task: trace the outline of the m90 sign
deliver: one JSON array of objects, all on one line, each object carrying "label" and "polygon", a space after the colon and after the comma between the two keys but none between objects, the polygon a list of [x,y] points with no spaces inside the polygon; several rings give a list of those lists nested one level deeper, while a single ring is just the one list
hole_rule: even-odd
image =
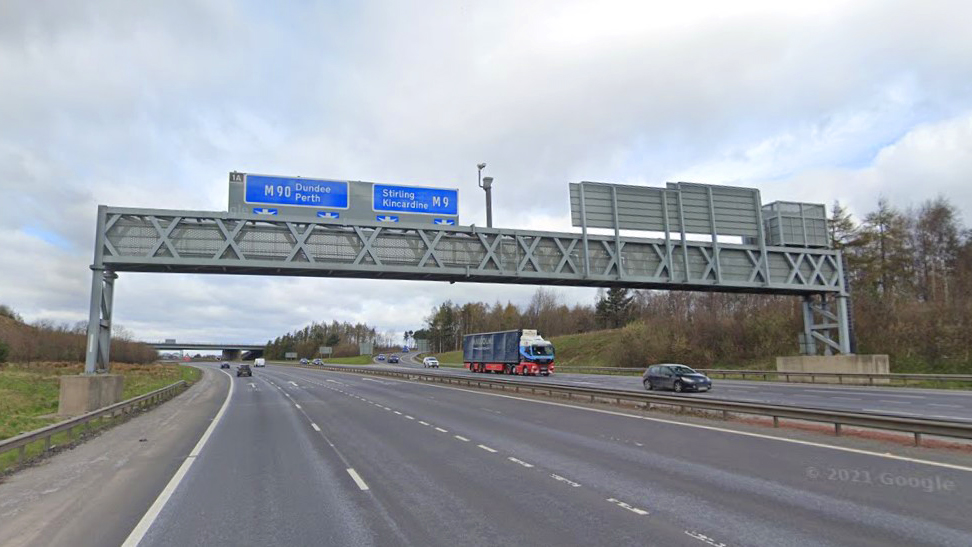
[{"label": "m90 sign", "polygon": [[348,209],[348,181],[339,181],[269,176],[247,174],[245,180],[245,202],[255,204],[266,204]]}]

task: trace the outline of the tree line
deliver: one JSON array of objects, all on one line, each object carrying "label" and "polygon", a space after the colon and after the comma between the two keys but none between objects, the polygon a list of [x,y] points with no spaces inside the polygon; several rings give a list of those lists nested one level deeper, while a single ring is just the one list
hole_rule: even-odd
[{"label": "tree line", "polygon": [[391,347],[396,343],[395,335],[388,333],[379,333],[376,328],[363,323],[356,323],[331,321],[331,323],[316,322],[267,342],[265,349],[265,356],[270,359],[285,359],[286,353],[293,352],[304,358],[312,358],[318,356],[320,347],[325,346],[333,348],[333,357],[346,357],[358,355],[360,343],[372,343],[376,348]]},{"label": "tree line", "polygon": [[[838,201],[833,204],[829,231],[834,246],[844,252],[852,306],[857,353],[888,353],[897,371],[972,372],[972,233],[964,225],[957,209],[944,196],[907,209],[896,208],[885,198],[858,221]],[[434,307],[414,337],[427,339],[434,353],[460,349],[464,333],[536,327],[546,337],[622,328],[614,344],[604,349],[617,366],[640,366],[649,362],[672,361],[704,366],[728,366],[769,365],[775,356],[799,354],[798,333],[802,331],[801,301],[793,297],[738,294],[612,289],[600,291],[592,304],[563,302],[556,292],[540,287],[526,305],[479,302],[459,304],[448,301]]]},{"label": "tree line", "polygon": [[[73,324],[59,323],[43,320],[28,325],[21,316],[8,306],[0,304],[0,363],[7,361],[28,363],[50,361],[83,362],[86,356],[87,322],[81,321]],[[147,363],[155,361],[158,355],[154,348],[134,340],[129,332],[123,326],[113,326],[110,356],[113,362],[130,363]]]}]

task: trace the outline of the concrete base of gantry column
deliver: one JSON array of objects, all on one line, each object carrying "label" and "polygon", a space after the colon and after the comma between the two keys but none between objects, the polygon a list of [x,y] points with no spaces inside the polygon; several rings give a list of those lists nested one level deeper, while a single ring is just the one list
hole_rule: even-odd
[{"label": "concrete base of gantry column", "polygon": [[792,356],[776,358],[776,367],[778,372],[818,373],[822,375],[812,378],[808,376],[789,376],[789,382],[841,383],[850,384],[884,384],[889,383],[889,379],[871,379],[866,377],[854,378],[826,376],[827,373],[889,374],[889,356],[880,354],[868,355],[843,354],[828,356]]},{"label": "concrete base of gantry column", "polygon": [[121,401],[123,390],[123,375],[99,374],[95,375],[61,376],[60,381],[59,408],[57,413],[62,416],[72,416],[86,413]]}]

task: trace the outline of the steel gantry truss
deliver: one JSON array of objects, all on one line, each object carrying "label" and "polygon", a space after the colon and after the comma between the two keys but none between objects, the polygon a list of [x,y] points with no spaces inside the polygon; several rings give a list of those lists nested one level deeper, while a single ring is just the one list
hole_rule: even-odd
[{"label": "steel gantry truss", "polygon": [[[439,226],[354,222],[241,218],[228,213],[100,207],[98,213],[87,371],[96,372],[107,368],[114,272],[170,272],[424,280],[731,292],[795,295],[836,303],[836,310],[822,323],[811,317],[807,330],[820,345],[845,354],[849,348],[846,333],[846,296],[840,251],[817,248],[767,247],[763,241],[753,245],[689,240],[667,236],[659,239],[486,228],[471,226]],[[826,306],[804,308],[822,314]],[[834,322],[844,328],[827,328]]]}]

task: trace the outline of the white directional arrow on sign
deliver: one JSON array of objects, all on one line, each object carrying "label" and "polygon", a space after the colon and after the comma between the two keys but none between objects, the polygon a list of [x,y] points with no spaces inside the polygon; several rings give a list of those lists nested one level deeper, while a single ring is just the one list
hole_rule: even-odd
[{"label": "white directional arrow on sign", "polygon": [[335,212],[329,212],[321,211],[316,214],[320,218],[331,219],[335,219],[339,218],[340,214]]},{"label": "white directional arrow on sign", "polygon": [[376,217],[378,221],[383,222],[398,222],[398,216],[388,215],[377,215]]},{"label": "white directional arrow on sign", "polygon": [[277,215],[277,208],[253,208],[253,213],[257,214],[268,215]]},{"label": "white directional arrow on sign", "polygon": [[436,218],[433,222],[437,225],[455,225],[456,221],[453,219],[444,219]]}]

